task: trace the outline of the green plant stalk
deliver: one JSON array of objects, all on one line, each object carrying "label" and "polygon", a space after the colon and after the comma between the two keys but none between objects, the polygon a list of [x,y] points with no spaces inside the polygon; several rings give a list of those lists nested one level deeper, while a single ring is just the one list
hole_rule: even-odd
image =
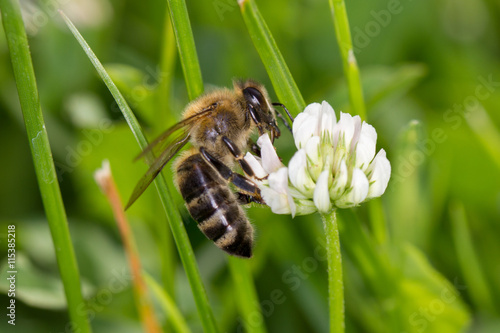
[{"label": "green plant stalk", "polygon": [[470,234],[465,210],[462,204],[456,203],[450,206],[450,210],[452,231],[455,249],[462,272],[467,285],[470,289],[468,293],[477,308],[483,308],[491,314],[495,314],[496,312],[494,299],[492,297],[491,288],[489,287],[478,257],[474,248],[473,242]]},{"label": "green plant stalk", "polygon": [[240,9],[251,38],[256,48],[270,78],[276,93],[280,101],[287,106],[292,115],[296,115],[304,110],[306,105],[302,96],[271,33],[254,0],[239,0]]},{"label": "green plant stalk", "polygon": [[148,287],[152,292],[159,302],[159,304],[165,313],[174,328],[175,332],[184,333],[189,333],[190,331],[189,327],[175,303],[169,295],[147,272],[143,271],[142,276],[146,283]]},{"label": "green plant stalk", "polygon": [[170,16],[176,40],[177,46],[187,88],[189,98],[192,100],[194,99],[203,93],[203,82],[191,27],[185,0],[167,0],[170,13]]},{"label": "green plant stalk", "polygon": [[347,80],[349,91],[349,96],[352,112],[359,115],[362,119],[366,119],[366,113],[361,82],[359,70],[355,57],[346,9],[344,0],[329,0],[331,10],[338,44],[340,49],[344,72]]},{"label": "green plant stalk", "polygon": [[[161,172],[154,181],[167,217],[179,254],[191,287],[194,298],[204,331],[205,332],[217,332],[215,321],[208,299],[206,292],[204,288],[191,245],[178,210],[173,203],[164,177]],[[66,15],[61,12],[63,18],[71,31],[80,44],[113,96],[123,114],[141,149],[145,149],[148,143],[144,134],[135,116],[128,105],[125,99],[119,91],[98,59],[84,39]]]},{"label": "green plant stalk", "polygon": [[230,271],[234,282],[234,286],[237,294],[238,295],[237,300],[241,315],[243,319],[243,323],[245,327],[245,331],[249,333],[265,333],[266,331],[258,297],[252,278],[252,275],[248,266],[248,260],[237,258],[232,256],[228,258]]},{"label": "green plant stalk", "polygon": [[[176,119],[168,104],[171,96],[171,88],[176,57],[175,37],[172,25],[169,17],[168,6],[166,6],[164,21],[162,44],[160,58],[160,83],[156,91],[158,111],[156,113],[159,119],[157,126],[157,131],[159,133],[175,123]],[[157,229],[161,233],[159,246],[161,253],[162,264],[161,268],[163,285],[169,295],[175,296],[174,292],[175,288],[176,255],[174,252],[174,246],[171,232],[166,224],[160,219],[156,219]]]},{"label": "green plant stalk", "polygon": [[340,248],[340,242],[338,224],[335,209],[330,213],[321,215],[323,222],[326,235],[327,245],[328,278],[329,302],[330,333],[341,333],[345,331],[344,289],[343,280],[342,260]]},{"label": "green plant stalk", "polygon": [[176,53],[176,41],[172,25],[169,14],[168,6],[166,6],[166,10],[164,18],[161,49],[160,50],[160,74],[158,87],[155,92],[156,98],[156,104],[158,109],[157,116],[159,120],[157,124],[160,128],[158,129],[164,129],[175,123],[176,119],[175,115],[170,108],[169,103],[171,96],[171,89],[174,75],[177,51]]},{"label": "green plant stalk", "polygon": [[59,270],[64,287],[72,328],[80,332],[91,332],[91,328],[87,318],[86,306],[81,291],[79,272],[70,236],[66,214],[61,194],[40,104],[34,71],[23,21],[18,1],[14,0],[0,0],[0,7],[2,15],[2,19],[10,54],[21,107],[28,137],[38,183],[54,246]]}]

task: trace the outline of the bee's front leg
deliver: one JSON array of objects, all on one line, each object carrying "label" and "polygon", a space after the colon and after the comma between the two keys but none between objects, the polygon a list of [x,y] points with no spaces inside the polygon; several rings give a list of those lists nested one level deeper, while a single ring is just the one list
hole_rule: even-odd
[{"label": "bee's front leg", "polygon": [[[225,137],[222,137],[223,142],[225,143],[231,153],[237,161],[246,175],[252,178],[258,179],[259,180],[263,180],[256,177],[256,176],[253,170],[248,163],[244,158],[244,157],[240,150],[231,140],[224,136]],[[260,150],[257,145],[254,144],[256,149],[258,149],[258,155],[259,157],[260,155]]]},{"label": "bee's front leg", "polygon": [[[227,166],[219,160],[206,151],[205,147],[201,147],[200,152],[204,159],[217,170],[220,176],[226,180],[230,182],[240,190],[243,195],[247,195],[253,197],[252,201],[257,202],[263,202],[258,186],[248,178],[244,176],[234,172]],[[250,166],[243,160],[250,170],[251,170]]]}]

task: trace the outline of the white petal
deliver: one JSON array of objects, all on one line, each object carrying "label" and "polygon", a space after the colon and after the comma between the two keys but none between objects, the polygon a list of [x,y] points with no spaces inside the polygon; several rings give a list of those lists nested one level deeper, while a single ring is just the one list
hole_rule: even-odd
[{"label": "white petal", "polygon": [[360,138],[362,126],[360,116],[355,116],[353,117],[354,125],[354,131],[352,139],[348,146],[350,152],[352,155],[355,151],[355,149]]},{"label": "white petal", "polygon": [[321,137],[326,139],[328,143],[333,143],[333,130],[336,123],[336,117],[335,113],[333,109],[327,101],[323,101],[321,107],[321,115],[320,128],[319,130]]},{"label": "white petal", "polygon": [[344,140],[343,139],[344,133],[349,126],[350,129],[350,125],[352,122],[352,117],[351,115],[346,113],[340,112],[340,118],[339,120],[334,127],[333,133],[332,134],[334,146],[339,146],[337,145],[343,144]]},{"label": "white petal", "polygon": [[361,121],[359,116],[352,117],[350,114],[341,112],[339,121],[336,125],[334,129],[333,136],[333,140],[336,145],[341,145],[346,148],[347,151],[350,151],[351,143],[353,140],[353,137],[355,142],[358,139],[361,126]]},{"label": "white petal", "polygon": [[328,213],[331,209],[331,205],[329,193],[329,171],[325,169],[320,175],[316,183],[316,187],[314,191],[314,198],[313,196],[314,203],[320,213]]},{"label": "white petal", "polygon": [[289,163],[289,176],[290,180],[294,187],[308,197],[310,197],[313,195],[315,184],[308,172],[307,160],[306,153],[304,149],[299,149],[292,158]]},{"label": "white petal", "polygon": [[302,122],[302,124],[294,134],[294,138],[297,149],[303,148],[306,144],[309,139],[313,136],[318,135],[316,130],[318,126],[318,118],[310,116],[306,116],[308,117]]},{"label": "white petal", "polygon": [[391,172],[391,166],[389,160],[387,159],[385,150],[381,149],[375,157],[368,170],[370,185],[367,198],[372,198],[381,196],[385,191],[387,187]]},{"label": "white petal", "polygon": [[318,103],[312,103],[308,105],[307,105],[303,112],[315,117],[318,118],[321,112],[322,105]]},{"label": "white petal", "polygon": [[345,192],[348,179],[348,172],[345,160],[344,158],[340,163],[339,167],[336,173],[335,172],[335,177],[330,191],[330,195],[333,201],[339,198]]},{"label": "white petal", "polygon": [[268,174],[264,169],[261,164],[254,155],[253,155],[248,152],[247,152],[244,158],[245,161],[247,162],[254,173],[255,177],[261,179],[267,176]]},{"label": "white petal", "polygon": [[303,124],[310,116],[308,113],[302,112],[295,117],[295,118],[292,125],[292,133],[294,137],[298,134],[297,133],[302,126]]},{"label": "white petal", "polygon": [[376,131],[373,126],[370,125],[365,122],[363,122],[361,129],[360,137],[356,147],[356,154],[355,167],[360,168],[365,171],[367,170],[369,164],[372,160],[375,154],[377,135]]},{"label": "white petal", "polygon": [[367,196],[369,188],[369,183],[367,178],[363,171],[359,169],[355,168],[353,172],[350,188],[347,193],[334,203],[340,208],[346,208],[355,206],[359,204],[364,201]]},{"label": "white petal", "polygon": [[257,139],[257,143],[261,149],[261,153],[262,165],[265,171],[269,174],[276,171],[282,167],[284,167],[276,153],[275,149],[270,140],[269,135],[265,133]]},{"label": "white petal", "polygon": [[320,136],[314,136],[308,140],[306,145],[304,149],[305,149],[306,154],[308,161],[309,169],[309,173],[314,181],[317,179],[322,170],[323,164],[323,159],[320,153]]},{"label": "white petal", "polygon": [[308,140],[307,144],[304,148],[307,156],[310,160],[315,161],[321,158],[319,150],[320,142],[320,137],[318,136],[314,136],[309,140]]},{"label": "white petal", "polygon": [[307,106],[304,111],[297,116],[294,121],[292,130],[295,142],[296,147],[299,149],[305,146],[306,143],[309,138],[315,135],[319,135],[319,129],[318,131],[320,117],[321,105],[318,103],[312,103]]},{"label": "white petal", "polygon": [[293,217],[296,212],[296,207],[288,190],[288,180],[287,169],[288,168],[284,167],[275,172],[269,175],[268,179],[269,183],[269,187],[263,186],[260,187],[262,196],[264,200],[274,213],[279,214],[292,214]]},{"label": "white petal", "polygon": [[272,189],[267,187],[261,187],[261,195],[265,202],[271,209],[272,212],[276,214],[290,214],[291,212],[288,202],[287,196],[279,193]]}]

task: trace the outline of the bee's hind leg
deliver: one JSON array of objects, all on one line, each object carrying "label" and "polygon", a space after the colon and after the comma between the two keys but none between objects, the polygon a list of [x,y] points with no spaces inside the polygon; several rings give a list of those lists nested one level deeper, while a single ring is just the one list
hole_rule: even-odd
[{"label": "bee's hind leg", "polygon": [[[234,172],[227,166],[219,160],[207,152],[205,148],[201,147],[200,152],[204,159],[217,170],[220,175],[226,180],[232,183],[236,187],[240,190],[242,195],[253,197],[252,202],[263,202],[258,186],[248,178],[244,176]],[[240,194],[238,200],[251,200],[249,199],[243,199]],[[250,166],[243,159],[246,165],[251,170]]]},{"label": "bee's hind leg", "polygon": [[237,194],[237,198],[238,202],[242,205],[246,205],[251,203],[266,204],[262,198],[258,198],[254,196],[245,193],[239,192]]}]

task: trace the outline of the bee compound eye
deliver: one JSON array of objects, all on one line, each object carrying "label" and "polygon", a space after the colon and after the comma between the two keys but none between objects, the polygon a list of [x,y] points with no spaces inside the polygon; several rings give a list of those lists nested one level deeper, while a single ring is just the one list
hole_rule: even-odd
[{"label": "bee compound eye", "polygon": [[257,89],[253,87],[248,87],[243,90],[243,92],[244,96],[248,103],[249,103],[254,106],[260,106],[265,104],[264,99],[264,97],[261,92]]}]

